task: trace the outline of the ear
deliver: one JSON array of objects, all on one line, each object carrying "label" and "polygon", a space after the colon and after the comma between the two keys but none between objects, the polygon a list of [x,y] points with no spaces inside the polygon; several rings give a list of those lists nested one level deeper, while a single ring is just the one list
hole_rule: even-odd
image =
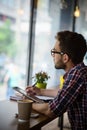
[{"label": "ear", "polygon": [[66,63],[69,61],[69,56],[66,54],[64,54],[63,57],[63,62]]}]

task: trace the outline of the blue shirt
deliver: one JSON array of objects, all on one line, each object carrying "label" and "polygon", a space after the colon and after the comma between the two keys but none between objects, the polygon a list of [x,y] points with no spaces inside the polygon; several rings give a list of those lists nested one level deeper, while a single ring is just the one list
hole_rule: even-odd
[{"label": "blue shirt", "polygon": [[65,112],[67,111],[68,113],[69,120],[71,125],[71,129],[74,130],[87,130],[87,67],[83,64],[85,63],[80,63],[82,64],[79,64],[71,69],[69,72],[64,75],[65,82],[64,82],[62,90],[59,91],[57,95],[54,99],[54,100],[49,102],[49,106],[51,110],[55,115],[60,116]]}]

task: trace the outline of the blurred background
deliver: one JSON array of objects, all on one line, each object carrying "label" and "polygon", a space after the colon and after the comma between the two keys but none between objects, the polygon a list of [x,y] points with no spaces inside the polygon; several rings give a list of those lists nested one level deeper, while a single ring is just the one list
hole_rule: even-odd
[{"label": "blurred background", "polygon": [[[34,0],[0,0],[0,100],[7,99],[12,95],[14,94],[12,87],[14,86],[18,86],[24,88],[29,84],[33,83],[32,77],[39,71],[46,71],[50,77],[50,78],[47,83],[47,88],[53,88],[57,87],[60,83],[60,79],[59,81],[60,76],[64,74],[64,70],[56,70],[54,67],[53,59],[52,59],[50,51],[53,47],[55,43],[55,36],[58,31],[67,30],[74,31],[83,34],[86,39],[87,39],[87,13],[86,9],[87,5],[87,0]],[[85,56],[84,61],[85,64],[87,64],[87,56]]]}]

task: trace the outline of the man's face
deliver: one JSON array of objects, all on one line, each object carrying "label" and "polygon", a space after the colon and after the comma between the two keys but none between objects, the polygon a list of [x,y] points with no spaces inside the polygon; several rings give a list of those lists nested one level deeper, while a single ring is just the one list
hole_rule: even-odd
[{"label": "man's face", "polygon": [[[59,45],[59,41],[57,40],[53,49],[53,54],[52,52],[53,59],[55,66],[56,69],[65,69],[66,66],[65,65],[63,59],[63,54],[61,52]],[[58,52],[60,53],[55,53]]]}]

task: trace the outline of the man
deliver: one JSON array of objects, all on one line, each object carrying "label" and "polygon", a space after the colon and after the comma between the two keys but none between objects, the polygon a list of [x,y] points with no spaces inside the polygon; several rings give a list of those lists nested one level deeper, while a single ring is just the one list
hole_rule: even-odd
[{"label": "man", "polygon": [[[66,73],[65,74],[63,78],[64,78],[64,81],[63,88],[57,92],[56,90],[53,90],[53,95],[55,95],[55,98],[51,101],[48,103],[44,103],[40,104],[34,103],[33,105],[33,109],[46,115],[51,117],[54,116],[60,116],[65,112],[67,111],[72,130],[87,130],[87,67],[84,65],[83,60],[84,57],[86,53],[87,49],[86,45],[86,41],[82,35],[74,32],[66,31],[61,31],[63,32],[58,32],[56,36],[56,42],[53,49],[51,50],[51,54],[53,57],[54,62],[56,70],[57,69],[64,69]],[[35,89],[27,87],[26,90],[28,92],[35,92],[39,94],[46,95],[47,95],[46,91],[49,91],[48,95],[52,95],[52,90],[44,90]],[[51,94],[49,94],[50,92],[51,91]]]}]

